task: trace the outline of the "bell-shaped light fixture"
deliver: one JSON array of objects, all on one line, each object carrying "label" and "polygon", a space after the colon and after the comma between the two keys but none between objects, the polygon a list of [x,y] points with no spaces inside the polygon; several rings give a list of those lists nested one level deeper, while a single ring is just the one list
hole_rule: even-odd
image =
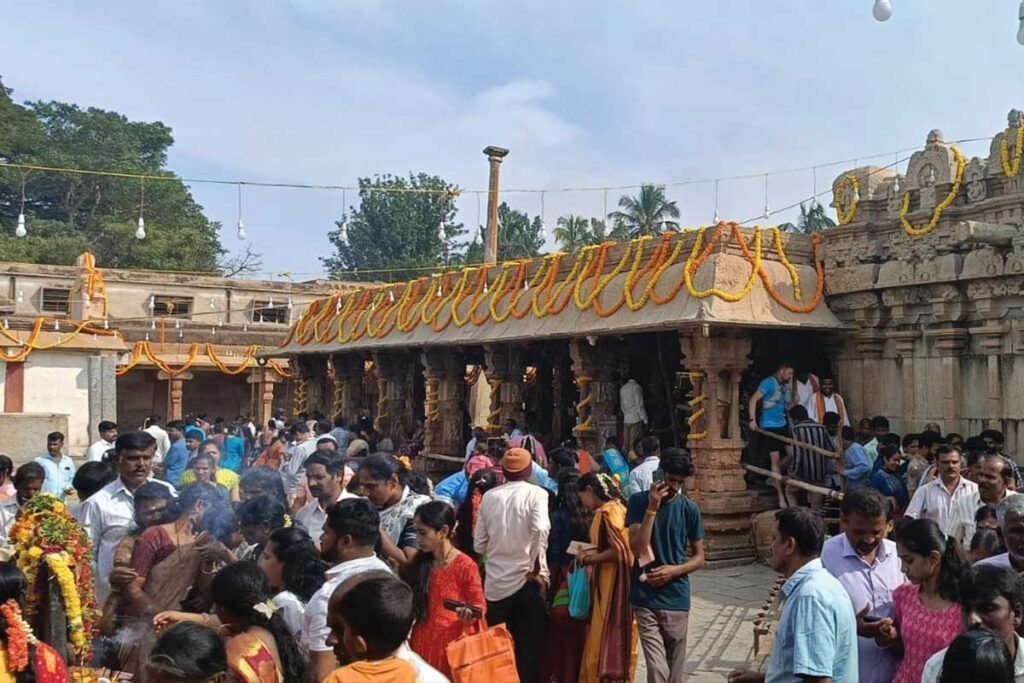
[{"label": "bell-shaped light fixture", "polygon": [[137,222],[137,230],[135,231],[135,235],[136,239],[140,240],[144,240],[146,237],[145,223],[144,218],[140,215]]},{"label": "bell-shaped light fixture", "polygon": [[25,237],[27,234],[25,214],[20,212],[17,219],[17,223],[15,233],[17,237]]},{"label": "bell-shaped light fixture", "polygon": [[893,10],[890,0],[875,0],[872,13],[874,18],[879,22],[883,22],[887,21],[891,18]]}]

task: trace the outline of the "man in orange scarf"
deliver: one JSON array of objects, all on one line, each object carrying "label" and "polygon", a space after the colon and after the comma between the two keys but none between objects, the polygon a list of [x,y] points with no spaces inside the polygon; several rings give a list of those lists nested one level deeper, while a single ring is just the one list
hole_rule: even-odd
[{"label": "man in orange scarf", "polygon": [[848,412],[846,409],[844,400],[839,394],[835,392],[835,383],[833,378],[828,376],[823,376],[820,381],[820,393],[817,394],[817,412],[819,419],[823,419],[824,415],[829,412],[837,413],[840,417],[840,426],[850,426],[850,421]]}]

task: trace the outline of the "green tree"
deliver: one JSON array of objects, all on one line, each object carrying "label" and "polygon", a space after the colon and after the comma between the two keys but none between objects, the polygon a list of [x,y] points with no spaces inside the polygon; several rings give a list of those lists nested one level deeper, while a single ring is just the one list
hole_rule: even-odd
[{"label": "green tree", "polygon": [[641,185],[639,194],[635,196],[624,195],[620,197],[618,204],[620,210],[611,212],[608,217],[619,227],[626,229],[631,237],[660,234],[666,223],[671,223],[670,219],[678,219],[680,215],[676,202],[667,200],[664,187],[650,184]]},{"label": "green tree", "polygon": [[359,179],[359,206],[346,211],[328,236],[335,248],[335,255],[320,259],[332,277],[359,280],[404,280],[435,272],[446,265],[453,265],[462,261],[461,245],[455,241],[467,233],[461,223],[455,223],[457,188],[437,176],[420,173],[403,177],[387,175]]},{"label": "green tree", "polygon": [[807,209],[802,202],[800,208],[800,214],[796,228],[796,231],[808,234],[821,231],[836,226],[836,224],[825,212],[825,207],[819,203],[813,202],[811,207]]},{"label": "green tree", "polygon": [[600,244],[606,241],[613,241],[620,242],[629,240],[630,236],[629,232],[620,222],[613,225],[611,232],[607,232],[607,221],[595,218],[589,219],[589,229],[591,240],[591,244]]},{"label": "green tree", "polygon": [[[143,186],[138,179],[82,174],[0,168],[0,252],[5,260],[68,265],[83,251],[91,250],[102,267],[216,271],[223,252],[218,237],[218,224],[207,219],[183,182],[166,169],[167,152],[174,141],[169,127],[159,122],[132,122],[119,113],[58,102],[31,102],[19,106],[0,82],[0,162],[158,176],[165,179],[146,181]],[[14,226],[22,205],[22,185],[28,237],[14,237]],[[141,241],[134,238],[140,207],[146,223],[147,238]]]},{"label": "green tree", "polygon": [[574,253],[586,246],[593,243],[593,236],[591,232],[590,220],[581,216],[570,214],[558,218],[556,226],[553,231],[553,237],[563,250],[569,253]]},{"label": "green tree", "polygon": [[[532,221],[527,213],[513,209],[503,202],[498,207],[498,218],[499,224],[497,261],[501,261],[531,258],[539,256],[544,245],[543,223],[540,216],[534,216]],[[484,259],[484,245],[487,239],[487,226],[479,226],[479,240],[475,239],[469,244],[466,252],[465,261],[470,264],[482,263]]]}]

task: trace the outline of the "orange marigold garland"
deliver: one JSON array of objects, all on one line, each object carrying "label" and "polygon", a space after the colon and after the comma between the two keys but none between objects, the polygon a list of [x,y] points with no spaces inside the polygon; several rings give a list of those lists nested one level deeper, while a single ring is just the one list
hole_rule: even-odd
[{"label": "orange marigold garland", "polygon": [[51,495],[39,494],[26,504],[20,512],[9,533],[9,540],[14,549],[16,565],[28,578],[27,615],[31,619],[38,613],[44,590],[39,581],[43,575],[39,570],[44,564],[49,568],[60,590],[68,624],[68,641],[74,654],[79,661],[89,661],[91,657],[91,644],[95,631],[97,613],[91,569],[92,551],[90,540],[84,529],[72,516],[64,504]]},{"label": "orange marigold garland", "polygon": [[35,644],[36,640],[29,626],[23,617],[18,603],[12,599],[8,599],[0,608],[0,612],[6,623],[6,638],[7,668],[8,672],[15,673],[24,671],[29,664],[29,643]]}]

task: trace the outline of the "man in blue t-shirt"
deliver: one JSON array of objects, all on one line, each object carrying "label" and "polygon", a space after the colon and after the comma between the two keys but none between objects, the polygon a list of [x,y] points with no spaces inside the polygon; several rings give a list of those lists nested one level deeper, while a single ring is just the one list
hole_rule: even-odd
[{"label": "man in blue t-shirt", "polygon": [[685,479],[693,475],[694,469],[689,457],[682,449],[670,448],[662,452],[660,468],[649,491],[634,494],[629,498],[626,521],[629,531],[630,546],[639,563],[631,578],[630,600],[634,608],[639,634],[650,681],[668,682],[685,680],[684,670],[690,596],[689,574],[704,566],[703,524],[699,507],[684,494]]},{"label": "man in blue t-shirt", "polygon": [[[764,431],[783,436],[789,436],[786,415],[789,405],[793,366],[788,361],[779,364],[774,374],[764,378],[760,383],[757,390],[749,399],[748,408],[749,423],[752,430],[759,428]],[[784,450],[783,442],[761,433],[759,440],[764,450],[768,453],[772,471],[782,475],[780,463]],[[783,488],[778,480],[772,478],[771,483],[776,488],[780,508],[790,507]],[[761,403],[760,420],[757,419],[757,404]]]}]

